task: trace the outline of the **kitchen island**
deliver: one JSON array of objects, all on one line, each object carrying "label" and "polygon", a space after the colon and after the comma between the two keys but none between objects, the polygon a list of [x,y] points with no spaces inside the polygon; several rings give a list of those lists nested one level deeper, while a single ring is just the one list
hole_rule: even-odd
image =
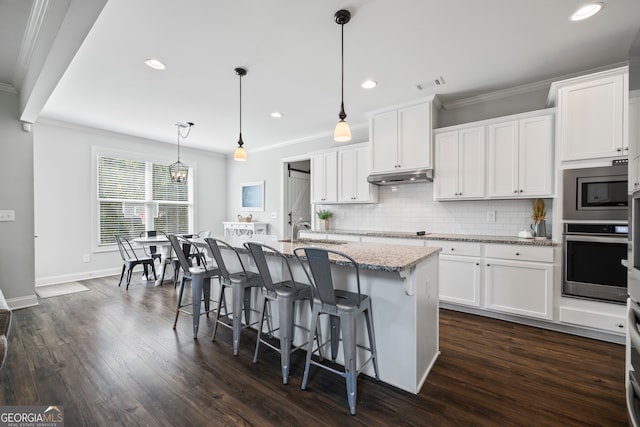
[{"label": "kitchen island", "polygon": [[[342,252],[354,258],[359,263],[361,291],[372,298],[372,314],[376,340],[380,379],[384,382],[414,394],[418,393],[439,354],[438,255],[440,248],[343,242],[320,241],[280,242],[271,239],[272,236],[255,236],[250,240],[259,241],[275,248],[289,258],[295,279],[302,282],[308,282],[302,267],[293,255],[293,248],[307,246],[322,247]],[[332,272],[336,286],[349,291],[357,291],[354,269],[334,262],[332,266]],[[249,269],[256,270],[254,265],[249,262],[247,252],[242,244],[249,240],[236,237],[221,238],[245,255]],[[298,322],[308,326],[310,322],[310,311],[307,304],[298,304],[296,318]],[[279,258],[268,256],[270,268],[277,281],[282,276],[283,267]],[[367,344],[363,317],[358,327],[358,340],[360,344]],[[307,336],[296,331],[296,344],[307,341]],[[328,321],[322,325],[323,337],[329,336]],[[373,369],[368,365],[362,373],[373,376]],[[359,350],[358,361],[365,360],[364,350]],[[277,324],[277,311],[272,311],[273,324]],[[342,364],[341,348],[337,361]]]}]

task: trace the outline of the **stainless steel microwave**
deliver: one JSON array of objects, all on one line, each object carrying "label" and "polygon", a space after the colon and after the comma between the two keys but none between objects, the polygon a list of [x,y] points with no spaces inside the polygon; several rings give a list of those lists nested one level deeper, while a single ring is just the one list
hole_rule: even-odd
[{"label": "stainless steel microwave", "polygon": [[563,219],[568,220],[628,220],[628,165],[616,165],[614,166],[574,169],[566,169],[563,173],[564,188],[563,201]]}]

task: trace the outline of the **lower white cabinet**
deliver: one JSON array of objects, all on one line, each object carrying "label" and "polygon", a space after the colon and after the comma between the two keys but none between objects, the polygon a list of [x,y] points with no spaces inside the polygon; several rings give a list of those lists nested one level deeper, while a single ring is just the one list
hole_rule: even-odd
[{"label": "lower white cabinet", "polygon": [[477,257],[472,257],[452,255],[440,255],[439,266],[439,288],[440,300],[452,303],[476,307],[481,307],[481,302],[480,294],[481,290],[481,258]]}]

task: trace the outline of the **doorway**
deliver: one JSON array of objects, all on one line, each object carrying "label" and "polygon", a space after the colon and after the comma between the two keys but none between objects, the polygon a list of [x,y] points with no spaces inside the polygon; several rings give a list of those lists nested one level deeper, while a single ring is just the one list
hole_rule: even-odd
[{"label": "doorway", "polygon": [[285,218],[284,223],[285,229],[283,234],[285,238],[290,236],[292,224],[297,221],[304,221],[311,222],[310,181],[310,160],[304,160],[285,162],[286,173],[284,183],[285,204],[284,208]]}]

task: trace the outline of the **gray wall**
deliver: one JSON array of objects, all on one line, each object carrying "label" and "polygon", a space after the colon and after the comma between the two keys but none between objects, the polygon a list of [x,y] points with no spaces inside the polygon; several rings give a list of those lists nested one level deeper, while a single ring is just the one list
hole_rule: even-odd
[{"label": "gray wall", "polygon": [[[121,134],[61,123],[40,121],[34,125],[34,183],[36,244],[35,251],[35,278],[37,286],[85,279],[119,273],[122,265],[120,257],[115,247],[105,249],[96,247],[94,216],[96,203],[92,187],[95,183],[92,147],[97,147],[136,154],[142,158],[154,161],[175,161],[177,150],[176,145]],[[226,158],[213,153],[181,146],[181,161],[196,168],[194,189],[197,202],[194,217],[194,232],[207,229],[216,234],[223,232],[221,222],[225,216],[226,182]],[[90,262],[82,262],[85,254],[90,254]]]},{"label": "gray wall", "polygon": [[33,146],[33,134],[23,131],[19,119],[19,100],[18,95],[0,91],[0,210],[15,210],[15,222],[0,222],[0,287],[11,308],[27,306],[36,303],[34,282],[34,255]]}]

